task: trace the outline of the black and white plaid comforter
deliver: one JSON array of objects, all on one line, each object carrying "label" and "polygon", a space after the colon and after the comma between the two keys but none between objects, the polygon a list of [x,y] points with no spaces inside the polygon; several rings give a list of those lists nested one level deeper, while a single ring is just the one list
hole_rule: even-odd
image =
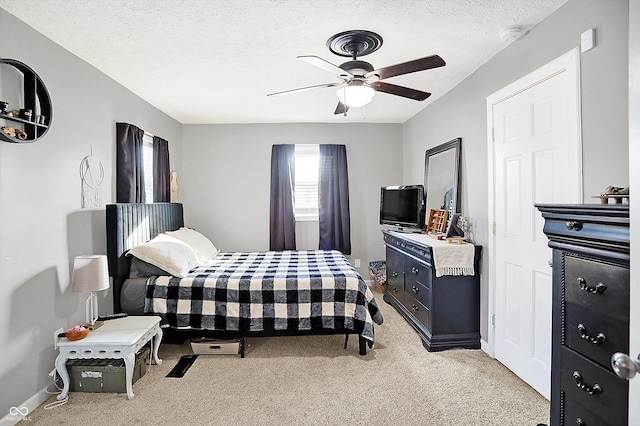
[{"label": "black and white plaid comforter", "polygon": [[153,277],[148,281],[145,305],[145,312],[160,315],[171,327],[213,330],[249,331],[298,330],[311,331],[328,330],[357,332],[372,343],[374,335],[373,323],[382,324],[383,320],[370,289],[340,251],[285,251],[281,252],[221,253],[206,264],[192,270],[186,278],[166,277]]}]

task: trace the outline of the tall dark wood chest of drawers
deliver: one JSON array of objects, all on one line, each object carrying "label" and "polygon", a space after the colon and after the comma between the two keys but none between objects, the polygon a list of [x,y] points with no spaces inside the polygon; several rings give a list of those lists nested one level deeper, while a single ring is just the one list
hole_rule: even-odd
[{"label": "tall dark wood chest of drawers", "polygon": [[536,205],[545,219],[544,230],[553,251],[552,359],[551,374],[551,425],[626,425],[628,416],[628,382],[614,374],[610,363],[611,356],[616,352],[629,353],[629,300],[630,296],[629,269],[629,213],[627,205],[542,205]]},{"label": "tall dark wood chest of drawers", "polygon": [[393,306],[418,333],[425,348],[429,351],[439,351],[454,348],[463,348],[476,349],[480,348],[480,296],[479,263],[481,246],[474,246],[474,264],[475,276],[445,276],[437,277],[435,269],[432,264],[432,249],[427,243],[430,238],[425,234],[402,234],[397,232],[383,231],[386,248],[387,289],[383,299]]}]

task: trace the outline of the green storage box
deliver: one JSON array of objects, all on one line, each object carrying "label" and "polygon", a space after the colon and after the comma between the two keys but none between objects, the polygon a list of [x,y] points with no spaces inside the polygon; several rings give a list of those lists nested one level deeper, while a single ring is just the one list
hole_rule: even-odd
[{"label": "green storage box", "polygon": [[[126,393],[125,363],[123,359],[71,359],[66,364],[70,379],[70,392],[76,392],[120,393]],[[150,351],[148,347],[145,347],[136,354],[133,374],[132,379],[132,385],[147,373],[147,362],[149,358]]]}]

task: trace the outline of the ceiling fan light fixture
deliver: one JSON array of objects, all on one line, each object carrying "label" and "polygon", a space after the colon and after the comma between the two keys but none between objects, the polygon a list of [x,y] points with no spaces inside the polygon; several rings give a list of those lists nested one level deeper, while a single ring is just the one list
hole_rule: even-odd
[{"label": "ceiling fan light fixture", "polygon": [[363,85],[354,85],[341,88],[337,91],[337,97],[339,98],[340,102],[349,107],[361,107],[371,102],[375,94],[375,91],[372,87]]}]

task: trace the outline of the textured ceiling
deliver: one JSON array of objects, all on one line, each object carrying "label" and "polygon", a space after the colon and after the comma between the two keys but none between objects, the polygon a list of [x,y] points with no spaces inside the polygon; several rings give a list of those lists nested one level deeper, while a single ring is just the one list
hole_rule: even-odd
[{"label": "textured ceiling", "polygon": [[[65,48],[94,66],[156,107],[182,123],[346,122],[371,122],[402,123],[452,88],[507,45],[499,36],[500,31],[514,25],[530,28],[563,4],[566,0],[201,0],[0,0],[0,6]],[[325,46],[328,37],[352,29],[375,31],[385,40],[378,51],[362,58],[378,68],[438,53],[448,64],[444,67],[392,78],[385,81],[433,93],[429,99],[419,102],[379,92],[365,108],[352,108],[347,117],[333,114],[337,101],[334,87],[278,97],[266,97],[267,93],[339,81],[330,74],[297,59],[297,55],[316,55],[337,65],[349,59],[333,55]]]}]

